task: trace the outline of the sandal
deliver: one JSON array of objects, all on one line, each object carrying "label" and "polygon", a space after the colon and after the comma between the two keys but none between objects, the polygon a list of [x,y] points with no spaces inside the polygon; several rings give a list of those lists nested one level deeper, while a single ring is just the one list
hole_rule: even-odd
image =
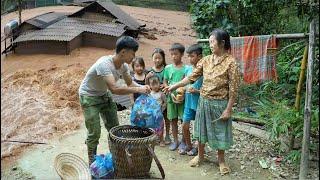
[{"label": "sandal", "polygon": [[178,148],[178,153],[181,155],[185,155],[187,153],[186,148],[187,148],[185,143],[183,142],[181,142]]},{"label": "sandal", "polygon": [[192,156],[196,156],[198,153],[198,149],[193,147],[192,149],[187,152],[187,155]]},{"label": "sandal", "polygon": [[186,155],[189,151],[193,150],[189,147],[187,145],[186,148],[180,150],[177,152],[181,155]]},{"label": "sandal", "polygon": [[199,156],[197,156],[193,158],[189,163],[190,167],[197,167],[201,165],[203,161],[199,159]]},{"label": "sandal", "polygon": [[160,148],[161,147],[165,147],[165,142],[163,141],[159,143]]},{"label": "sandal", "polygon": [[165,145],[169,145],[171,142],[171,140],[169,136],[165,136]]},{"label": "sandal", "polygon": [[179,145],[179,141],[178,143],[174,142],[170,144],[169,149],[169,150],[173,151],[177,149]]},{"label": "sandal", "polygon": [[222,176],[227,174],[231,172],[230,168],[226,165],[223,163],[224,165],[221,164],[219,165],[220,173]]}]

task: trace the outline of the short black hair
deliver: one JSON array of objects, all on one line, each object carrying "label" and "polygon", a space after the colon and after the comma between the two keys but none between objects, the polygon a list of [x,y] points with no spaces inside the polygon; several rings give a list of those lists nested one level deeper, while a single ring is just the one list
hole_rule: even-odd
[{"label": "short black hair", "polygon": [[184,53],[185,49],[185,48],[182,44],[178,43],[173,43],[170,48],[169,50],[171,51],[174,50],[178,50],[182,55]]},{"label": "short black hair", "polygon": [[190,46],[189,46],[186,51],[186,53],[191,54],[192,53],[196,53],[198,55],[202,55],[202,47],[198,44],[194,44]]},{"label": "short black hair", "polygon": [[231,49],[230,38],[230,36],[227,31],[226,31],[222,29],[216,28],[218,29],[215,29],[210,33],[210,37],[211,35],[215,36],[216,40],[217,40],[218,44],[222,44],[223,40],[224,42],[224,49],[227,50]]},{"label": "short black hair", "polygon": [[133,71],[134,69],[134,65],[137,63],[141,65],[141,67],[142,65],[144,69],[145,67],[145,63],[142,57],[135,57],[133,60],[132,65],[131,63]]},{"label": "short black hair", "polygon": [[159,83],[160,85],[160,80],[158,76],[154,74],[154,75],[148,78],[148,85],[154,84],[155,83]]},{"label": "short black hair", "polygon": [[126,49],[133,50],[135,53],[138,50],[139,46],[138,42],[133,38],[129,36],[123,36],[119,38],[116,43],[116,53],[119,53],[122,49]]}]

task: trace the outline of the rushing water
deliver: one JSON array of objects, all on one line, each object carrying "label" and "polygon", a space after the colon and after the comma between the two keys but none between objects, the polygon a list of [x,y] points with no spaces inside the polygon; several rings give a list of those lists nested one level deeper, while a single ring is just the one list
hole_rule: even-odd
[{"label": "rushing water", "polygon": [[[54,84],[54,79],[57,79],[57,74],[52,73],[52,76],[44,77],[47,81],[45,84],[40,82],[44,79],[36,73],[24,72],[20,72],[13,75],[5,80],[1,79],[1,140],[27,141],[40,142],[47,142],[49,138],[61,134],[77,129],[80,125],[82,121],[79,117],[79,107],[76,108],[68,106],[68,101],[64,100],[58,101],[59,99],[68,99],[68,97],[54,97],[64,93],[69,89],[63,88],[59,88],[56,93],[52,93],[49,95],[45,88],[51,88],[50,84]],[[1,158],[19,153],[22,147],[31,144],[1,142]],[[75,86],[72,92],[76,92],[77,86]],[[54,85],[59,85],[56,81]],[[58,106],[59,102],[63,102]]]}]

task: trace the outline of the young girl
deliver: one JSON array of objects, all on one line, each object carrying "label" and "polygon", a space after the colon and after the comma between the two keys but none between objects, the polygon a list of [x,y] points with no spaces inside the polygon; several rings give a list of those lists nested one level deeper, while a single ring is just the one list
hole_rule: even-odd
[{"label": "young girl", "polygon": [[[151,94],[150,92],[151,97],[152,97],[157,100],[157,101],[161,107],[161,108],[163,115],[165,115],[164,112],[166,108],[166,97],[162,91],[161,92],[160,85],[160,81],[158,76],[154,75],[155,76],[152,76],[148,79],[149,85],[151,89]],[[159,129],[158,133],[157,133],[159,137],[160,141],[160,146],[163,147],[165,146],[165,143],[163,139],[163,120]]]},{"label": "young girl", "polygon": [[[132,68],[134,72],[133,77],[133,81],[141,85],[145,85],[146,74],[145,73],[145,63],[142,57],[137,57],[133,60],[132,64]],[[135,93],[133,94],[134,98],[134,102],[140,95],[139,93]]]},{"label": "young girl", "polygon": [[[161,91],[163,89],[163,85],[164,69],[166,65],[165,56],[165,54],[163,50],[159,48],[155,48],[153,51],[152,56],[152,58],[154,65],[149,71],[146,78],[146,84],[149,84],[149,82],[147,82],[150,77],[154,75],[158,76],[160,83],[160,87]],[[171,140],[169,135],[170,129],[170,123],[167,118],[167,110],[165,109],[163,113],[165,121],[165,129],[166,133],[165,138],[165,144],[167,145],[171,143]]]},{"label": "young girl", "polygon": [[232,108],[235,102],[238,92],[240,81],[240,76],[239,67],[237,64],[235,59],[228,52],[231,48],[229,35],[226,31],[219,29],[214,29],[209,38],[210,47],[212,54],[203,58],[198,62],[191,75],[188,76],[178,83],[163,89],[166,93],[174,90],[179,87],[184,86],[195,81],[203,75],[203,85],[201,88],[195,120],[194,131],[194,137],[199,141],[198,150],[198,155],[189,162],[192,167],[201,165],[204,161],[204,151],[205,143],[208,143],[210,147],[217,150],[220,172],[222,175],[230,173],[230,168],[225,162],[224,152],[231,147],[233,143],[232,132],[232,122],[231,118]]}]

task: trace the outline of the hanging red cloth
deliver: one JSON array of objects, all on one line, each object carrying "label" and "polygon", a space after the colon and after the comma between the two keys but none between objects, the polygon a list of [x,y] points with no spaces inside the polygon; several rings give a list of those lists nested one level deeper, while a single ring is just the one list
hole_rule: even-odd
[{"label": "hanging red cloth", "polygon": [[254,36],[236,37],[231,39],[231,54],[236,58],[239,63],[241,68],[241,72],[243,73],[243,79],[245,83],[249,84],[256,83],[268,80],[273,80],[277,81],[276,62],[276,58],[275,54],[277,47],[277,43],[275,37],[271,35],[264,35],[260,36]]}]

